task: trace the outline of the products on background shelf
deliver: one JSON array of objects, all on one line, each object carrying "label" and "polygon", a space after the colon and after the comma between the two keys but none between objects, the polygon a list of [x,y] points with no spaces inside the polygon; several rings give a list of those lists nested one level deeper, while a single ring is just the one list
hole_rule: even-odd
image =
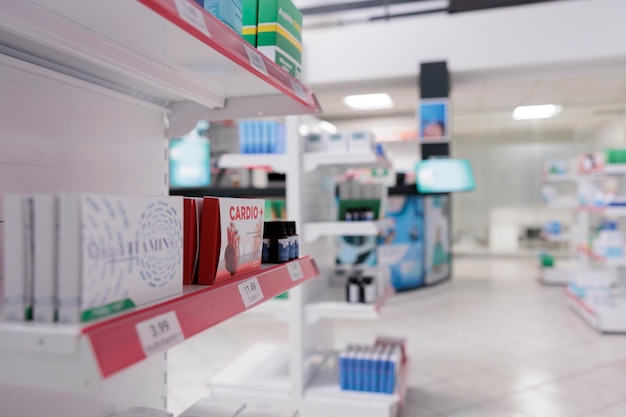
[{"label": "products on background shelf", "polygon": [[617,281],[617,274],[615,269],[607,268],[586,269],[578,270],[573,273],[568,286],[569,290],[579,298],[584,300],[592,306],[599,307],[611,308],[616,306],[613,294],[613,289]]},{"label": "products on background shelf", "polygon": [[[31,304],[35,321],[85,322],[156,301],[182,292],[183,256],[183,199],[179,197],[142,197],[83,194],[43,194],[30,196],[5,195],[5,256],[18,256],[24,263],[22,267],[11,266],[13,262],[5,264],[4,292],[5,296],[5,315],[8,320],[28,320],[28,309]],[[15,225],[24,225],[25,220],[34,227],[15,235]],[[28,299],[27,285],[32,279],[33,287],[32,300]],[[31,200],[34,209],[28,212]]]},{"label": "products on background shelf", "polygon": [[231,28],[238,34],[242,34],[243,4],[242,0],[194,0],[207,11]]},{"label": "products on background shelf", "polygon": [[339,358],[340,388],[343,390],[373,392],[392,394],[401,378],[401,370],[406,365],[405,346],[405,341],[401,339],[379,338],[374,345],[349,345],[344,351],[340,352]]},{"label": "products on background shelf", "polygon": [[568,165],[566,160],[558,159],[551,159],[544,162],[544,175],[563,175],[567,174],[568,169]]},{"label": "products on background shelf", "polygon": [[370,275],[363,275],[363,271],[353,271],[348,277],[346,281],[346,301],[349,303],[361,303],[370,304],[375,303],[379,296],[378,286],[374,276]]},{"label": "products on background shelf", "polygon": [[268,57],[293,76],[300,80],[301,74],[302,50],[302,27],[303,19],[302,14],[290,0],[258,0],[258,18],[257,47],[259,51]]},{"label": "products on background shelf", "polygon": [[296,225],[294,221],[271,221],[264,224],[263,240],[262,259],[262,263],[283,263],[299,258],[299,238],[296,232]]},{"label": "products on background shelf", "polygon": [[284,154],[286,150],[286,136],[284,124],[277,121],[266,121],[251,120],[247,121],[240,121],[238,127],[240,149],[240,153],[247,154]]},{"label": "products on background shelf", "polygon": [[614,221],[604,221],[598,231],[598,236],[594,239],[592,239],[591,244],[592,251],[599,256],[608,259],[624,258],[624,241],[622,233],[618,230],[618,224]]},{"label": "products on background shelf", "polygon": [[347,153],[361,154],[374,152],[374,138],[370,131],[350,131],[349,132],[325,133],[310,133],[305,138],[305,152],[311,152]]},{"label": "products on background shelf", "polygon": [[198,284],[209,285],[229,280],[238,275],[242,275],[260,269],[262,253],[264,199],[245,199],[204,197],[202,211],[200,244],[199,249],[199,265]]},{"label": "products on background shelf", "polygon": [[606,164],[626,164],[626,149],[606,149],[605,152],[605,160]]}]

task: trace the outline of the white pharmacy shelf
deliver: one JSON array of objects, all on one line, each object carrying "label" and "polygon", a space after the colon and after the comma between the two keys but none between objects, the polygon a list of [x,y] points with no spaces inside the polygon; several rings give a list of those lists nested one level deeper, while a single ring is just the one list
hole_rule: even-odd
[{"label": "white pharmacy shelf", "polygon": [[391,394],[351,391],[341,390],[339,383],[339,364],[337,352],[330,352],[320,366],[309,384],[305,387],[305,405],[308,410],[310,406],[316,411],[316,415],[346,416],[351,415],[362,417],[396,417],[405,398],[407,387],[405,369],[401,374],[396,388],[396,392]]},{"label": "white pharmacy shelf", "polygon": [[288,160],[286,154],[225,154],[220,157],[217,167],[227,169],[265,169],[272,172],[281,173],[285,173],[288,165]]},{"label": "white pharmacy shelf", "polygon": [[556,242],[554,243],[563,242],[569,242],[571,237],[567,234],[560,234],[556,235],[552,234],[543,234],[542,237],[548,242]]},{"label": "white pharmacy shelf", "polygon": [[600,169],[588,172],[580,173],[580,177],[599,178],[610,176],[626,175],[626,164],[607,164]]},{"label": "white pharmacy shelf", "polygon": [[572,201],[558,201],[554,202],[550,202],[544,205],[543,207],[544,209],[561,210],[575,210],[579,208],[578,204]]},{"label": "white pharmacy shelf", "polygon": [[210,382],[212,394],[218,396],[253,398],[264,398],[276,400],[290,400],[292,393],[292,383],[290,375],[289,358],[289,346],[269,343],[256,343],[220,371]]},{"label": "white pharmacy shelf", "polygon": [[[319,276],[319,270],[313,258],[305,257],[285,264],[268,266],[264,269],[239,278],[212,286],[184,286],[183,294],[163,300],[152,305],[91,323],[79,325],[51,323],[19,322],[0,322],[0,383],[4,383],[78,392],[101,393],[106,389],[108,380],[115,380],[118,375],[146,366],[147,360],[180,343],[196,334],[235,316],[294,287]],[[248,294],[246,288],[253,284],[252,291]],[[167,327],[160,327],[165,320]]]},{"label": "white pharmacy shelf", "polygon": [[540,282],[545,285],[554,286],[558,286],[567,285],[575,270],[571,267],[566,267],[558,266],[560,267],[544,268],[540,268]]},{"label": "white pharmacy shelf", "polygon": [[618,258],[605,258],[597,254],[590,250],[587,246],[582,245],[578,247],[578,252],[586,255],[589,259],[607,266],[616,267],[626,267],[626,257]]},{"label": "white pharmacy shelf", "polygon": [[389,219],[375,221],[353,221],[349,222],[345,221],[317,222],[306,223],[304,226],[304,237],[306,241],[311,242],[323,236],[376,236],[393,225],[393,220]]},{"label": "white pharmacy shelf", "polygon": [[375,320],[379,318],[381,309],[389,298],[393,293],[392,287],[388,286],[374,303],[369,304],[361,303],[349,303],[345,301],[346,295],[345,288],[341,287],[335,288],[329,288],[308,304],[305,309],[306,319],[309,324],[313,324],[322,319],[345,319],[368,320]]},{"label": "white pharmacy shelf", "polygon": [[577,209],[580,211],[595,213],[605,216],[614,218],[621,217],[626,217],[626,206],[609,206],[597,207],[581,206]]},{"label": "white pharmacy shelf", "polygon": [[88,2],[77,0],[34,1],[3,0],[0,21],[4,53],[137,98],[170,109],[176,117],[171,118],[169,128],[174,138],[189,131],[198,119],[221,120],[243,117],[314,113],[321,111],[318,101],[310,89],[251,46],[239,35],[191,0],[111,0],[103,2]]},{"label": "white pharmacy shelf", "polygon": [[311,172],[320,167],[345,167],[366,168],[370,167],[375,168],[389,168],[391,165],[387,159],[377,156],[373,151],[366,153],[351,153],[311,152],[303,154],[303,166],[305,172]]},{"label": "white pharmacy shelf", "polygon": [[602,307],[593,306],[581,298],[568,288],[565,291],[568,298],[568,305],[592,327],[597,330],[604,333],[626,333],[626,298],[622,297],[615,300],[615,305]]},{"label": "white pharmacy shelf", "polygon": [[569,174],[548,174],[543,177],[543,182],[577,182],[580,177],[579,175]]}]

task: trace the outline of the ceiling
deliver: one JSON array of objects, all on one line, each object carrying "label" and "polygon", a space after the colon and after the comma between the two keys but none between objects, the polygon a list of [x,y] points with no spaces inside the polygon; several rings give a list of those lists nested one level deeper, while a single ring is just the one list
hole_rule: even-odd
[{"label": "ceiling", "polygon": [[[452,74],[451,99],[454,128],[455,132],[529,128],[538,128],[559,130],[577,128],[621,115],[626,111],[626,65],[622,63],[597,63],[593,65],[543,69],[533,68],[474,74]],[[336,85],[313,86],[324,110],[323,118],[330,121],[361,118],[383,117],[414,114],[419,93],[416,79],[379,80],[366,83],[351,83]],[[342,102],[344,95],[385,92],[391,96],[395,105],[393,109],[369,111],[353,111]],[[514,121],[511,116],[513,109],[518,105],[547,104],[562,104],[564,110],[555,118],[538,121]]]}]

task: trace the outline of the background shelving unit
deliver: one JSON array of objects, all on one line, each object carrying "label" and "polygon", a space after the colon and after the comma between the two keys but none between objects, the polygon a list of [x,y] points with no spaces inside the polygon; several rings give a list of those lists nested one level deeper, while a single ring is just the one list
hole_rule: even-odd
[{"label": "background shelving unit", "polygon": [[[0,75],[1,131],[11,133],[0,135],[0,178],[12,179],[0,183],[0,193],[81,192],[131,194],[168,194],[166,139],[188,133],[199,119],[211,120],[320,112],[318,102],[311,90],[255,50],[230,29],[189,0],[117,0],[95,3],[75,0],[33,1],[3,0],[0,16]],[[138,334],[137,326],[165,318],[178,325],[170,342],[175,343],[244,311],[238,286],[246,280],[209,288],[190,288],[181,296],[117,317],[85,326],[27,323],[0,323],[0,382],[23,385],[18,394],[1,397],[0,410],[9,410],[13,416],[31,415],[100,417],[134,405],[165,409],[167,402],[167,363],[165,353],[159,349],[147,351]],[[318,275],[314,259],[307,258],[254,275],[267,299]]]},{"label": "background shelving unit", "polygon": [[[600,332],[615,333],[626,333],[626,299],[621,292],[624,284],[620,279],[601,289],[579,290],[577,283],[581,281],[586,282],[590,280],[586,271],[598,268],[618,269],[617,277],[621,276],[619,270],[626,267],[626,258],[606,258],[592,251],[588,244],[592,216],[599,216],[616,219],[622,218],[626,210],[618,206],[593,207],[581,206],[576,209],[577,217],[576,231],[572,243],[578,254],[578,260],[576,276],[570,274],[568,286],[565,290],[570,308]],[[590,182],[613,176],[621,177],[626,174],[626,170],[622,164],[612,165],[608,163],[603,170],[579,175],[577,182],[579,190]]]},{"label": "background shelving unit", "polygon": [[303,140],[298,133],[301,122],[298,117],[286,117],[286,130],[288,139],[286,172],[287,182],[286,204],[290,219],[295,220],[299,226],[301,251],[312,254],[320,264],[322,278],[290,290],[288,300],[274,300],[250,312],[286,317],[289,330],[289,349],[282,345],[257,343],[221,371],[211,382],[212,391],[217,395],[226,395],[238,398],[264,397],[280,400],[299,409],[301,417],[360,415],[376,417],[392,417],[397,414],[402,398],[401,394],[391,395],[341,391],[339,387],[337,367],[328,367],[335,355],[332,334],[332,319],[376,320],[391,292],[391,286],[382,286],[379,300],[373,304],[350,304],[345,301],[345,288],[329,286],[330,274],[334,268],[333,239],[337,236],[376,236],[389,222],[384,220],[373,222],[334,222],[331,208],[335,206],[335,177],[346,169],[377,165],[388,166],[388,162],[373,154],[339,154],[303,153]]}]

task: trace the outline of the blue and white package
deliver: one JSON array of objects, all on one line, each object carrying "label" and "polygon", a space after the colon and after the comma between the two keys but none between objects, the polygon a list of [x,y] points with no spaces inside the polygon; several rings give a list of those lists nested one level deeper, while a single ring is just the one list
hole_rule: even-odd
[{"label": "blue and white package", "polygon": [[343,390],[349,390],[349,368],[348,363],[350,359],[349,356],[352,350],[352,346],[348,346],[347,350],[343,351],[339,354],[340,381],[340,388]]},{"label": "blue and white package", "polygon": [[379,265],[389,268],[392,286],[397,290],[410,289],[424,285],[426,275],[424,259],[425,253],[424,243],[425,239],[424,208],[423,198],[419,196],[392,196],[387,199],[386,210],[386,218],[393,220],[393,227],[383,232],[379,239],[379,243],[377,256]]}]

